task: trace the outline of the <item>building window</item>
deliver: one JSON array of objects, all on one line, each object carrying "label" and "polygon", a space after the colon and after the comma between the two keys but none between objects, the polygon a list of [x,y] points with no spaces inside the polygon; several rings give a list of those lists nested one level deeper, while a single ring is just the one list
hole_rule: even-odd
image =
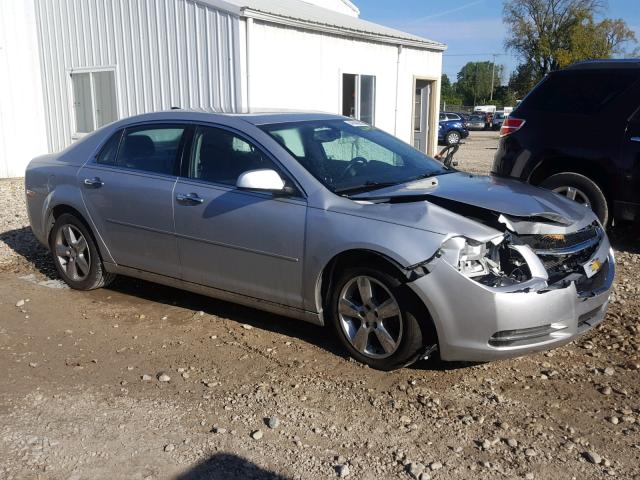
[{"label": "building window", "polygon": [[362,121],[373,125],[375,121],[375,101],[376,77],[369,75],[343,74],[343,80],[342,114]]},{"label": "building window", "polygon": [[104,125],[117,120],[117,108],[115,84],[115,75],[113,71],[97,71],[93,72],[80,72],[71,74],[75,115],[76,133],[88,133]]}]

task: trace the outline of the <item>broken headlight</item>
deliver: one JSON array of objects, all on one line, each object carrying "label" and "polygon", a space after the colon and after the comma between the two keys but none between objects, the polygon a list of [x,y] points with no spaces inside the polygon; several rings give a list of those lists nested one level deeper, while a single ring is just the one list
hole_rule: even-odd
[{"label": "broken headlight", "polygon": [[451,255],[447,255],[452,265],[457,268],[460,273],[480,283],[493,287],[501,287],[508,286],[523,282],[531,278],[531,272],[522,254],[501,237],[485,243],[462,237],[454,237],[443,244],[443,249],[450,251]]}]

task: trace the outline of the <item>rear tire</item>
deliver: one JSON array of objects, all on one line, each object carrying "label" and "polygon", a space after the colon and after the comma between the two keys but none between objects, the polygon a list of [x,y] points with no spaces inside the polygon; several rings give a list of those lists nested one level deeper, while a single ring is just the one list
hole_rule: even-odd
[{"label": "rear tire", "polygon": [[82,221],[74,215],[66,213],[59,216],[56,220],[50,234],[49,243],[55,266],[60,276],[71,288],[79,290],[90,290],[100,288],[109,284],[115,279],[116,275],[106,272],[104,266],[92,234]]},{"label": "rear tire", "polygon": [[551,176],[547,178],[540,183],[541,187],[555,191],[560,194],[584,204],[590,207],[597,216],[602,224],[606,227],[611,221],[607,199],[600,187],[591,179],[583,175],[572,172],[562,172]]},{"label": "rear tire", "polygon": [[[353,358],[376,369],[386,371],[401,368],[417,360],[427,345],[437,344],[437,336],[425,307],[416,298],[409,288],[392,275],[384,271],[367,267],[356,267],[347,269],[339,275],[330,296],[330,306],[331,324],[341,343]],[[363,301],[361,284],[365,291],[369,288],[372,295]]]}]

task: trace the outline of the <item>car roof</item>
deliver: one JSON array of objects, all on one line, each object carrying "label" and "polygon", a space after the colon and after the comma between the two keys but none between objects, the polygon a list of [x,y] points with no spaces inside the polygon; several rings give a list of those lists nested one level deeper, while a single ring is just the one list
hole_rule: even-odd
[{"label": "car roof", "polygon": [[607,59],[605,60],[591,60],[578,62],[569,66],[564,70],[584,70],[607,69],[640,69],[640,59]]},{"label": "car roof", "polygon": [[347,118],[339,115],[317,112],[274,111],[276,110],[262,111],[254,111],[236,113],[226,112],[217,112],[213,110],[203,109],[190,109],[172,108],[174,109],[136,115],[121,120],[117,123],[126,124],[141,122],[154,121],[176,122],[181,121],[203,121],[201,122],[221,121],[226,118],[236,118],[241,119],[255,125],[322,120],[343,120]]}]

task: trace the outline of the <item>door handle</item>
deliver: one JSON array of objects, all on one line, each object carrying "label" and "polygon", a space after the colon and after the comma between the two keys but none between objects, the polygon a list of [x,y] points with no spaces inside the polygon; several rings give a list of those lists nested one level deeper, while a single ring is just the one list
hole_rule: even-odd
[{"label": "door handle", "polygon": [[99,177],[95,177],[91,179],[87,178],[84,179],[84,184],[89,187],[98,188],[102,187],[105,183],[101,181]]},{"label": "door handle", "polygon": [[636,142],[640,142],[640,136],[634,136],[630,138],[631,141]]},{"label": "door handle", "polygon": [[202,204],[204,201],[204,199],[200,197],[195,193],[192,193],[188,194],[177,194],[175,199],[179,202],[189,205],[193,205]]}]

